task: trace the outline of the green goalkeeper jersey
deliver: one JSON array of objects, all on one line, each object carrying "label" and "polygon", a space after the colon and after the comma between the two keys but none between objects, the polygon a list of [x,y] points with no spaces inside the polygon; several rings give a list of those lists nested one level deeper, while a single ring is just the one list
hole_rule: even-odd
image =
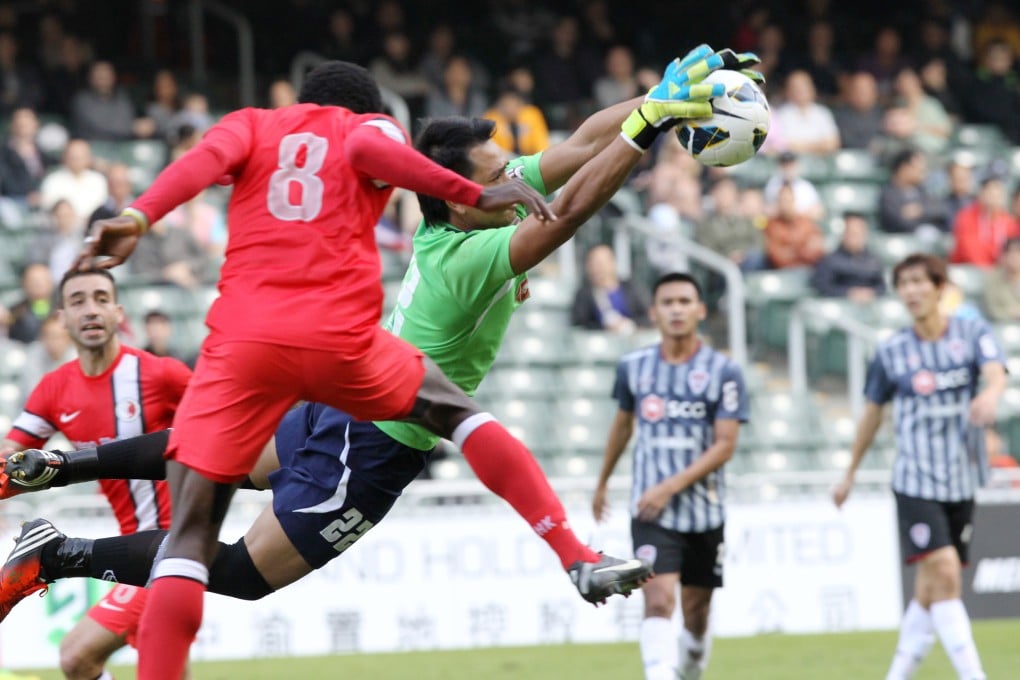
[{"label": "green goalkeeper jersey", "polygon": [[[515,276],[510,265],[509,244],[517,225],[498,228],[463,231],[449,224],[430,226],[421,223],[413,239],[414,255],[403,280],[394,309],[384,323],[384,327],[415,346],[435,361],[449,378],[469,395],[473,395],[494,362],[513,313],[529,295],[526,272]],[[420,426],[390,421],[375,424],[394,440],[417,449],[430,451],[441,439]],[[546,191],[539,167],[541,153],[512,160],[506,170],[545,195]],[[526,214],[518,208],[519,219]]]}]

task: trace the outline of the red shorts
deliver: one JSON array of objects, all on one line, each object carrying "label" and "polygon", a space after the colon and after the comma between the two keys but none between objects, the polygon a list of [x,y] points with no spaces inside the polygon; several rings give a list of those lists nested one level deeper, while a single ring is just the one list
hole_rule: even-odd
[{"label": "red shorts", "polygon": [[217,482],[230,483],[242,480],[251,470],[287,410],[300,400],[327,404],[362,420],[397,420],[411,413],[425,374],[422,351],[379,327],[367,351],[356,357],[341,357],[334,351],[317,350],[246,341],[207,342],[202,347],[196,369],[175,415],[167,456]]},{"label": "red shorts", "polygon": [[118,584],[88,611],[87,615],[106,629],[117,635],[124,637],[129,645],[136,648],[136,640],[139,623],[146,603],[148,591],[144,588],[125,584]]}]

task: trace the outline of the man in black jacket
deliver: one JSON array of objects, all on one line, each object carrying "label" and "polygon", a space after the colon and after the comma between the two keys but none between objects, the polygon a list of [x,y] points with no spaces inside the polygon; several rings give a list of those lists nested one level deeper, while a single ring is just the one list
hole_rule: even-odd
[{"label": "man in black jacket", "polygon": [[844,214],[844,229],[840,245],[816,264],[811,281],[815,289],[822,295],[828,297],[844,297],[852,301],[862,303],[870,301],[886,292],[882,264],[879,259],[868,247],[869,226],[867,218],[861,213],[848,212]]}]

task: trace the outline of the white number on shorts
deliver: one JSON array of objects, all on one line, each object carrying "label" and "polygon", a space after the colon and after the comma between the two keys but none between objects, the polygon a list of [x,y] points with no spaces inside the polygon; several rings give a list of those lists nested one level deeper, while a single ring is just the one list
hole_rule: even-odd
[{"label": "white number on shorts", "polygon": [[[328,148],[328,139],[307,132],[285,135],[280,142],[278,168],[270,177],[267,201],[268,209],[273,216],[282,221],[310,221],[316,218],[321,210],[324,191],[323,181],[316,173],[322,168]],[[291,183],[299,184],[300,190],[299,203],[291,203]],[[297,159],[302,148],[306,149],[306,156],[304,164],[298,168]]]},{"label": "white number on shorts", "polygon": [[335,520],[322,530],[320,533],[334,548],[340,554],[352,545],[375,524],[371,521],[363,519],[363,514],[355,508],[350,508],[343,514],[341,519]]}]

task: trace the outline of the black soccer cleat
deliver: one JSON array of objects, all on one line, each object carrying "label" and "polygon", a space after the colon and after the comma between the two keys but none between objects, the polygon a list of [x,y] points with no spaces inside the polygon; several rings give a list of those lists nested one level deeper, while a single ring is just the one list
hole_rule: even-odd
[{"label": "black soccer cleat", "polygon": [[633,590],[639,587],[653,576],[651,565],[639,559],[620,559],[600,553],[601,557],[600,561],[594,563],[578,561],[571,565],[567,571],[569,576],[583,598],[587,601],[594,604],[604,603],[609,596],[620,594],[628,597]]},{"label": "black soccer cleat", "polygon": [[25,449],[0,459],[0,499],[12,497],[25,492],[42,490],[49,487],[65,462],[64,456],[58,452],[53,452],[37,449]]},{"label": "black soccer cleat", "polygon": [[42,571],[41,559],[43,547],[55,540],[61,540],[66,537],[45,519],[35,519],[22,525],[21,533],[15,540],[15,547],[0,570],[0,623],[4,620],[16,604],[32,593],[42,590],[41,596],[46,593],[48,583]]}]

